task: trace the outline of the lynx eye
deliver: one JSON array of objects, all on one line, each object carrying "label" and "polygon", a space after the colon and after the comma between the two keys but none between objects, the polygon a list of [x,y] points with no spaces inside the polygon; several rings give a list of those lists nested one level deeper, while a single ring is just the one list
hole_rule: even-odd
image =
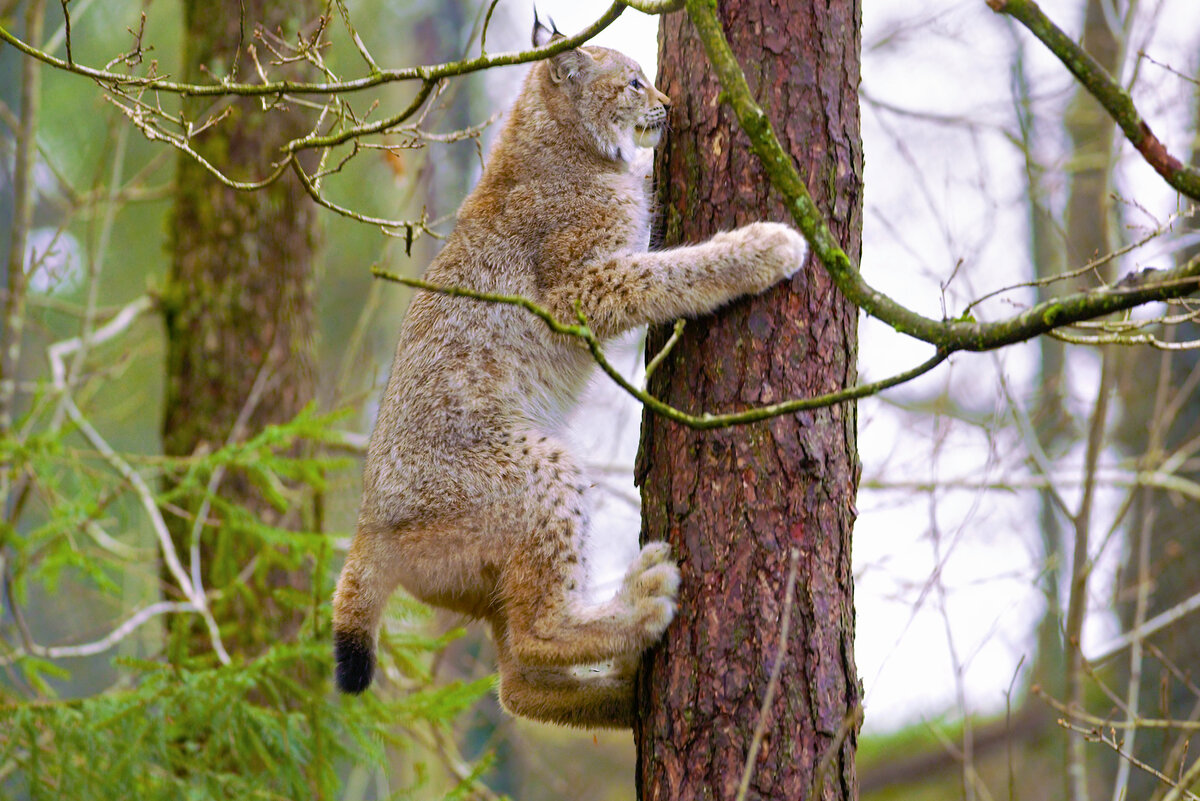
[{"label": "lynx eye", "polygon": [[629,86],[636,90],[641,90],[644,86],[636,76],[629,81]]}]

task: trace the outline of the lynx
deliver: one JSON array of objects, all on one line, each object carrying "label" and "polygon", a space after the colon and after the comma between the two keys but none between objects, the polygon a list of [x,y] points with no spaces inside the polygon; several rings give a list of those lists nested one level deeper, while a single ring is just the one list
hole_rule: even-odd
[{"label": "lynx", "polygon": [[[665,542],[643,547],[611,601],[597,604],[585,600],[588,577],[584,542],[598,535],[589,526],[589,484],[582,463],[564,444],[564,421],[595,366],[580,341],[554,333],[524,309],[424,291],[416,293],[401,327],[395,359],[367,452],[357,530],[334,595],[335,678],[342,692],[361,693],[372,682],[378,628],[386,601],[398,584],[420,600],[489,622],[498,654],[501,703],[514,715],[580,727],[630,727],[634,718],[633,677],[641,652],[658,640],[674,616],[680,575]],[[798,233],[779,223],[756,223],[718,235],[703,244],[647,253],[652,211],[645,156],[663,134],[669,98],[655,88],[634,61],[611,49],[585,45],[538,63],[527,76],[477,186],[459,209],[456,228],[426,272],[430,283],[528,297],[564,321],[575,322],[577,303],[596,335],[608,338],[638,326],[706,313],[739,296],[761,292],[799,269],[807,249]],[[535,22],[535,46],[562,36]],[[579,666],[611,663],[608,671],[584,671]]]}]

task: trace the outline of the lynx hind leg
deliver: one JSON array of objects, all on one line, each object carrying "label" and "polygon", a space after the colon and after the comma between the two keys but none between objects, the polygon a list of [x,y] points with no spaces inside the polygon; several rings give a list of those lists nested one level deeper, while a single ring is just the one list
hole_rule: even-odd
[{"label": "lynx hind leg", "polygon": [[673,565],[662,564],[668,553],[653,547],[638,558],[636,576],[627,575],[620,592],[607,603],[595,604],[586,602],[584,566],[581,561],[583,539],[589,535],[584,482],[563,447],[551,438],[535,436],[520,440],[524,487],[511,496],[514,508],[505,510],[501,520],[510,525],[508,555],[499,584],[500,602],[514,659],[523,665],[542,667],[590,664],[639,653],[658,639],[673,613],[678,577]]},{"label": "lynx hind leg", "polygon": [[630,728],[633,723],[634,701],[633,672],[611,672],[580,675],[565,667],[528,666],[513,656],[503,622],[493,626],[499,658],[499,698],[503,707],[513,715],[555,724],[586,728]]}]

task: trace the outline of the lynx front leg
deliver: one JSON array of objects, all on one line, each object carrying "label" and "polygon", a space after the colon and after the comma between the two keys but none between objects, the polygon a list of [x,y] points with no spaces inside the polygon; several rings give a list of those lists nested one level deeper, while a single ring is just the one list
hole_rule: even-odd
[{"label": "lynx front leg", "polygon": [[508,556],[500,577],[498,607],[507,633],[506,641],[516,662],[529,667],[565,667],[628,657],[640,653],[660,637],[674,615],[679,573],[664,545],[647,546],[628,573],[621,589],[611,601],[601,604],[588,604],[584,597],[585,567],[581,562],[582,541],[588,532],[581,476],[559,444],[546,437],[528,437],[522,447],[527,467],[527,486],[514,497],[515,509],[504,518],[517,529],[509,532]]},{"label": "lynx front leg", "polygon": [[659,252],[615,254],[584,266],[548,296],[549,306],[561,320],[574,319],[574,303],[579,302],[593,330],[604,339],[634,327],[709,312],[737,297],[759,293],[800,269],[808,252],[804,239],[790,227],[776,223],[758,222],[714,236],[709,242]]}]

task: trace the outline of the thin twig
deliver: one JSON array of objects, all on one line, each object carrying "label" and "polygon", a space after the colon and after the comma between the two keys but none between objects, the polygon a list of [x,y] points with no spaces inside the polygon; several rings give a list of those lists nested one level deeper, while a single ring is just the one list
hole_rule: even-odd
[{"label": "thin twig", "polygon": [[454,62],[381,71],[364,77],[346,81],[310,82],[286,80],[263,83],[229,83],[196,84],[174,81],[159,75],[133,76],[69,63],[40,50],[0,26],[0,39],[31,58],[62,70],[90,78],[114,90],[118,87],[140,87],[161,92],[191,96],[221,97],[230,96],[259,96],[274,97],[288,94],[331,95],[360,91],[390,83],[406,81],[437,81],[445,78],[465,75],[497,67],[538,61],[582,45],[608,27],[625,9],[625,5],[618,0],[598,19],[578,34],[555,41],[543,47]]},{"label": "thin twig", "polygon": [[823,791],[824,783],[834,759],[838,756],[845,738],[855,731],[862,722],[863,712],[861,705],[857,705],[844,718],[835,736],[826,750],[816,768],[811,788],[806,798],[815,801],[820,801]]},{"label": "thin twig", "polygon": [[1196,215],[1198,209],[1194,204],[1186,209],[1170,215],[1167,220],[1138,240],[1132,241],[1104,255],[1090,260],[1082,266],[1069,271],[1013,284],[989,292],[971,301],[964,309],[964,314],[970,313],[973,308],[983,302],[998,295],[1024,288],[1036,288],[1043,287],[1059,282],[1071,280],[1089,274],[1099,275],[1100,268],[1149,243],[1171,230],[1176,222]]},{"label": "thin twig", "polygon": [[1094,727],[1124,731],[1130,731],[1138,729],[1153,729],[1191,731],[1200,731],[1200,722],[1194,721],[1159,718],[1143,718],[1116,720],[1102,717],[1080,710],[1072,708],[1051,696],[1040,686],[1033,686],[1030,691],[1063,716]]},{"label": "thin twig", "polygon": [[787,652],[796,579],[798,571],[799,549],[793,547],[790,552],[790,567],[786,582],[785,594],[778,637],[778,647],[746,758],[735,801],[745,801],[754,769],[757,756],[765,734],[775,694],[778,688],[783,665]]},{"label": "thin twig", "polygon": [[808,398],[795,399],[728,414],[690,414],[668,404],[631,384],[608,360],[604,354],[602,342],[586,324],[586,318],[580,313],[581,322],[575,326],[559,322],[552,313],[525,297],[475,291],[464,287],[448,287],[391,273],[378,267],[372,267],[371,273],[380,278],[416,288],[447,295],[521,307],[537,316],[554,332],[582,339],[600,368],[623,389],[655,413],[700,431],[750,423],[809,409],[825,407],[873,395],[911,380],[935,368],[948,357],[948,353],[938,352],[925,362],[911,369],[882,380]]},{"label": "thin twig", "polygon": [[71,20],[68,5],[69,0],[60,0],[64,20],[65,42],[67,60],[68,64],[73,65],[74,61],[72,51],[71,28]]},{"label": "thin twig", "polygon": [[480,57],[486,57],[486,40],[493,13],[499,1],[500,0],[491,0],[482,24],[480,43]]},{"label": "thin twig", "polygon": [[[1200,801],[1200,798],[1186,789],[1187,785],[1164,774],[1153,766],[1137,758],[1123,749],[1113,735],[1106,736],[1102,729],[1094,728],[1083,728],[1061,718],[1057,723],[1064,728],[1079,735],[1084,739],[1108,745],[1118,756],[1130,762],[1135,766],[1154,776],[1169,786],[1176,789],[1178,793],[1173,795],[1173,801],[1184,798],[1194,801]],[[1192,776],[1193,780],[1198,777]]]},{"label": "thin twig", "polygon": [[1177,782],[1173,782],[1171,787],[1167,794],[1163,797],[1163,801],[1180,801],[1185,794],[1190,798],[1194,799],[1197,797],[1186,790],[1200,779],[1200,759],[1196,759],[1192,764],[1183,774]]},{"label": "thin twig", "polygon": [[[1073,518],[1074,530],[1074,544],[1068,605],[1064,634],[1066,655],[1065,678],[1068,705],[1075,709],[1084,710],[1084,700],[1081,640],[1087,605],[1087,586],[1092,567],[1088,544],[1097,464],[1108,419],[1109,400],[1115,379],[1114,358],[1110,352],[1103,356],[1100,380],[1091,420],[1085,454],[1083,490],[1078,512]],[[1068,740],[1066,771],[1070,801],[1088,801],[1088,792],[1083,737],[1073,731]]]},{"label": "thin twig", "polygon": [[650,378],[680,340],[686,323],[686,319],[680,318],[675,321],[672,334],[664,345],[646,365],[641,388],[648,390]]},{"label": "thin twig", "polygon": [[[217,493],[226,472],[226,464],[217,464],[206,487],[205,494],[194,520],[189,539],[189,563],[191,580],[194,592],[198,595],[204,594],[201,564],[201,535],[211,507],[211,500]],[[270,348],[265,359],[257,373],[251,389],[236,418],[225,441],[225,448],[230,447],[242,439],[250,417],[257,408],[266,389],[269,375]]]},{"label": "thin twig", "polygon": [[377,74],[381,72],[380,68],[371,55],[352,24],[344,0],[333,0],[336,5],[341,16],[344,24],[352,39],[360,55],[367,64],[372,75]]}]

